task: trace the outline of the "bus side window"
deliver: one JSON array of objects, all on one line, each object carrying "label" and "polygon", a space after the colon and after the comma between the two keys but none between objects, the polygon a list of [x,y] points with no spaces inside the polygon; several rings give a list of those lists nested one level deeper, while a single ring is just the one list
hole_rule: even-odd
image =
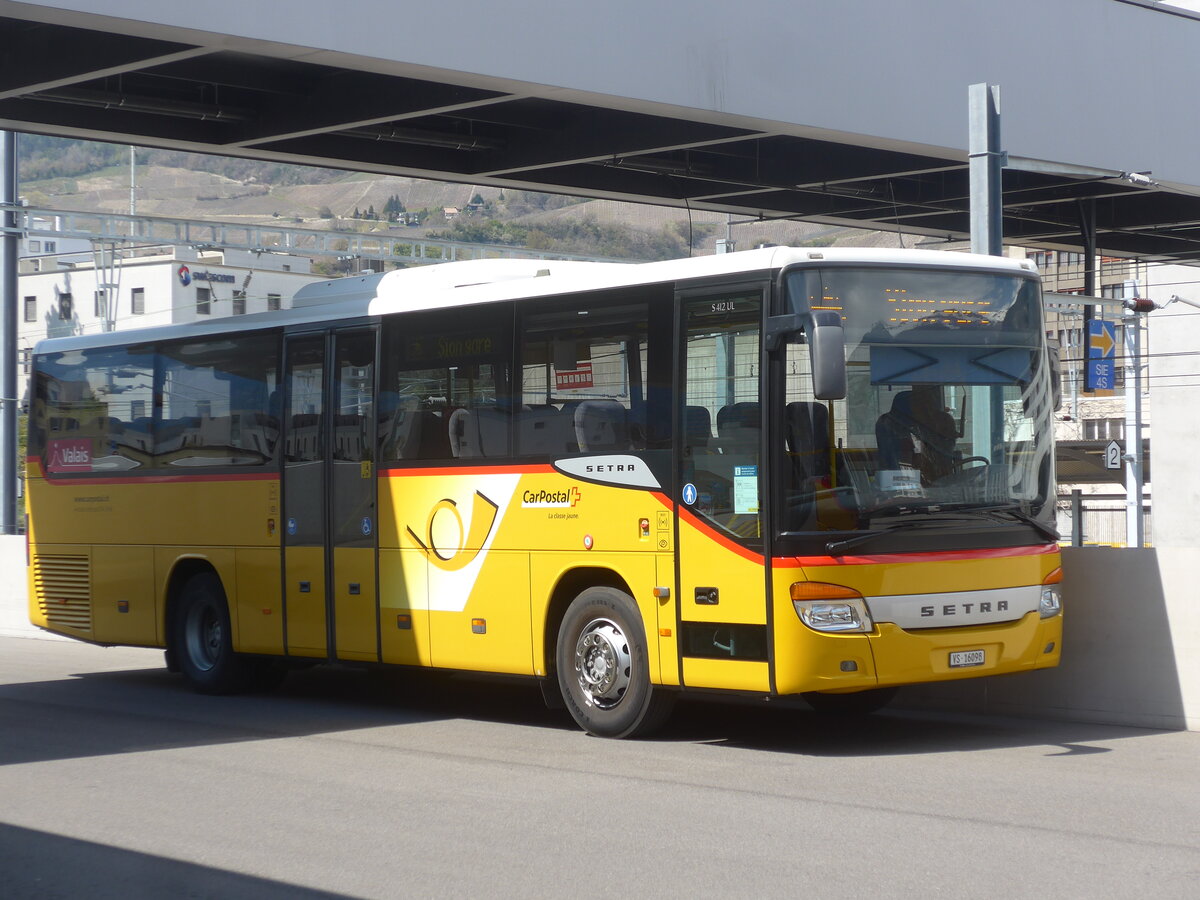
[{"label": "bus side window", "polygon": [[511,308],[464,311],[417,314],[395,317],[385,322],[381,396],[387,398],[380,411],[380,457],[382,461],[439,460],[506,457],[511,454],[512,415],[508,407],[511,334]]}]

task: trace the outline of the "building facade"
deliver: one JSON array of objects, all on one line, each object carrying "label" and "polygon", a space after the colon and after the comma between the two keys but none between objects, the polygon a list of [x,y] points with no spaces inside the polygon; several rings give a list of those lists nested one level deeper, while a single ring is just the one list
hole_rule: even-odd
[{"label": "building facade", "polygon": [[295,292],[304,285],[326,277],[312,273],[310,258],[250,251],[161,246],[122,250],[115,259],[110,252],[65,248],[63,253],[37,253],[32,245],[20,263],[18,283],[18,397],[25,403],[32,350],[44,338],[190,322],[221,316],[236,316],[290,307]]}]

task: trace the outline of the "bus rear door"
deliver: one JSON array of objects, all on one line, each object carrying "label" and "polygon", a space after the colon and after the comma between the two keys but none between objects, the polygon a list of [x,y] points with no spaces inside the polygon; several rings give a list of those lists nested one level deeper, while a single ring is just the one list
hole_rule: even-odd
[{"label": "bus rear door", "polygon": [[287,344],[284,477],[284,583],[287,647],[290,655],[365,661],[378,661],[377,546],[375,448],[377,330],[371,326],[289,336]]}]

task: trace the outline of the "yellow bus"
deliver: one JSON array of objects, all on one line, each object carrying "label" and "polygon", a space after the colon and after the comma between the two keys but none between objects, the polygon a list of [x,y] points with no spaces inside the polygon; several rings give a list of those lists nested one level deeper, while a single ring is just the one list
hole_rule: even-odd
[{"label": "yellow bus", "polygon": [[34,625],[88,642],[165,648],[167,664],[202,692],[227,693],[270,684],[292,665],[329,661],[519,675],[534,679],[591,734],[620,737],[647,733],[683,692],[803,697],[819,709],[873,710],[903,685],[1054,667],[1061,651],[1060,559],[1053,519],[1052,381],[1036,269],[1024,261],[937,252],[771,248],[686,260],[630,265],[507,260],[461,262],[316,283],[300,290],[291,310],[44,341],[35,351],[28,467],[29,611]]}]

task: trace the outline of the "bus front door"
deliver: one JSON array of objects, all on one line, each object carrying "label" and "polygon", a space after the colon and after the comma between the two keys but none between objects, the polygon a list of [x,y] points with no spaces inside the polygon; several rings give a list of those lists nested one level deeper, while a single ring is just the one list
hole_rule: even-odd
[{"label": "bus front door", "polygon": [[368,661],[378,660],[378,634],[376,526],[376,481],[374,467],[377,331],[371,327],[289,337],[287,348],[284,480],[284,557],[287,642],[289,655]]}]

